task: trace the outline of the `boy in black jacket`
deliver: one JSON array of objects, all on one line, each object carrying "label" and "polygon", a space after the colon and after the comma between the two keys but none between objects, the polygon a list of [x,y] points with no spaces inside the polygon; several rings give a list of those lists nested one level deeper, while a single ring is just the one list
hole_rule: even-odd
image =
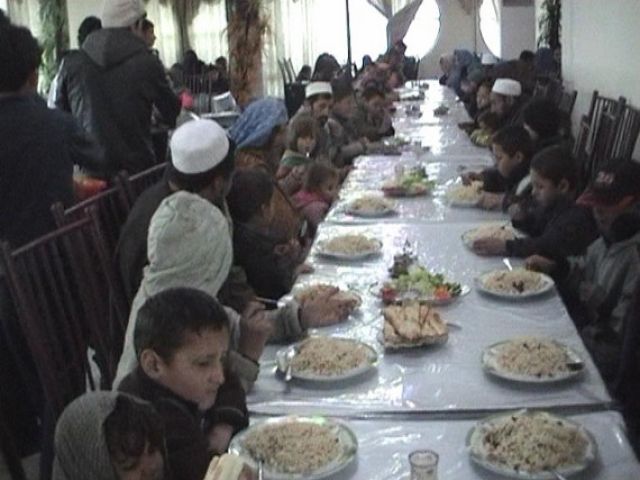
[{"label": "boy in black jacket", "polygon": [[482,255],[505,255],[519,257],[526,257],[537,254],[552,258],[557,258],[583,254],[588,246],[598,237],[598,231],[590,208],[575,204],[575,196],[577,180],[577,168],[567,149],[559,146],[551,146],[536,154],[531,163],[531,177],[533,204],[527,209],[527,203],[515,205],[512,209],[512,223],[514,227],[528,234],[528,238],[519,238],[507,241],[493,238],[482,238],[474,241],[473,250]]},{"label": "boy in black jacket", "polygon": [[120,390],[137,396],[153,404],[165,423],[168,462],[174,480],[203,480],[213,454],[226,451],[231,435],[248,424],[245,393],[237,378],[230,376],[225,370],[226,357],[229,346],[229,320],[222,306],[214,299],[202,291],[185,288],[177,288],[163,291],[147,300],[140,310],[134,336],[135,348],[139,363],[137,370],[126,376],[120,385]]}]

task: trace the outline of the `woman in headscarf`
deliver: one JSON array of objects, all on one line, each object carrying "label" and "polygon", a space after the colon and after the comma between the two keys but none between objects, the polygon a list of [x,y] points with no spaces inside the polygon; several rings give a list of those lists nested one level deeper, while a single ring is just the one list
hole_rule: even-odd
[{"label": "woman in headscarf", "polygon": [[[236,145],[236,168],[260,168],[268,172],[277,184],[275,177],[285,146],[288,117],[284,101],[268,97],[253,102],[245,110],[231,129],[229,135]],[[272,199],[272,206],[274,213],[274,219],[272,227],[278,236],[293,239],[300,237],[304,243],[304,223],[302,218],[296,210],[287,195],[276,184]]]},{"label": "woman in headscarf", "polygon": [[68,405],[58,421],[54,441],[55,455],[52,480],[125,480],[131,478],[150,480],[161,480],[170,477],[166,474],[164,457],[165,449],[163,422],[152,406],[146,402],[119,392],[100,391],[88,393],[78,398]]}]

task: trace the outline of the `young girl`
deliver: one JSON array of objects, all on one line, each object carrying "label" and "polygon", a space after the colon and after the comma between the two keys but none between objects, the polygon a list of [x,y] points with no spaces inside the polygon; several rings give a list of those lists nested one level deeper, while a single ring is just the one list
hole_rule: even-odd
[{"label": "young girl", "polygon": [[303,189],[298,192],[293,198],[294,203],[300,210],[307,220],[310,229],[314,234],[318,225],[324,218],[330,207],[337,195],[339,184],[339,173],[335,168],[323,163],[314,163],[308,170]]},{"label": "young girl", "polygon": [[313,161],[311,154],[316,144],[316,139],[315,122],[311,115],[306,114],[302,114],[293,120],[289,127],[289,139],[286,151],[284,152],[276,177],[281,187],[288,195],[292,195],[298,191],[302,186],[304,175],[308,167]]},{"label": "young girl", "polygon": [[529,208],[519,205],[511,210],[513,226],[526,233],[530,236],[507,241],[491,238],[483,238],[475,241],[473,247],[476,252],[485,255],[505,255],[519,257],[527,257],[535,254],[553,258],[557,258],[583,254],[586,249],[597,237],[597,230],[590,208],[574,204],[578,176],[576,166],[568,151],[560,146],[552,146],[543,150],[532,159],[530,172],[533,202]]}]

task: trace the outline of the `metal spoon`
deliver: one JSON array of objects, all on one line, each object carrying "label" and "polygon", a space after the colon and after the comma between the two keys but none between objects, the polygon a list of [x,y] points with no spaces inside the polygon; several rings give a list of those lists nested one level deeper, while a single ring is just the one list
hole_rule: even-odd
[{"label": "metal spoon", "polygon": [[512,265],[509,259],[510,258],[504,257],[502,260],[504,264],[505,264],[509,271],[513,271],[514,270]]},{"label": "metal spoon", "polygon": [[257,471],[258,476],[258,480],[263,480],[264,476],[264,470],[263,461],[264,460],[260,459],[258,461],[258,473]]}]

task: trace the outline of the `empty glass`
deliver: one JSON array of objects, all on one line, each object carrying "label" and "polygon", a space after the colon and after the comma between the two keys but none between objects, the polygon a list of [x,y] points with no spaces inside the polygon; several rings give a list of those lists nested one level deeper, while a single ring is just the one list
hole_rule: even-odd
[{"label": "empty glass", "polygon": [[409,461],[411,469],[411,480],[437,480],[437,468],[439,457],[437,453],[431,450],[418,450],[409,454]]}]

